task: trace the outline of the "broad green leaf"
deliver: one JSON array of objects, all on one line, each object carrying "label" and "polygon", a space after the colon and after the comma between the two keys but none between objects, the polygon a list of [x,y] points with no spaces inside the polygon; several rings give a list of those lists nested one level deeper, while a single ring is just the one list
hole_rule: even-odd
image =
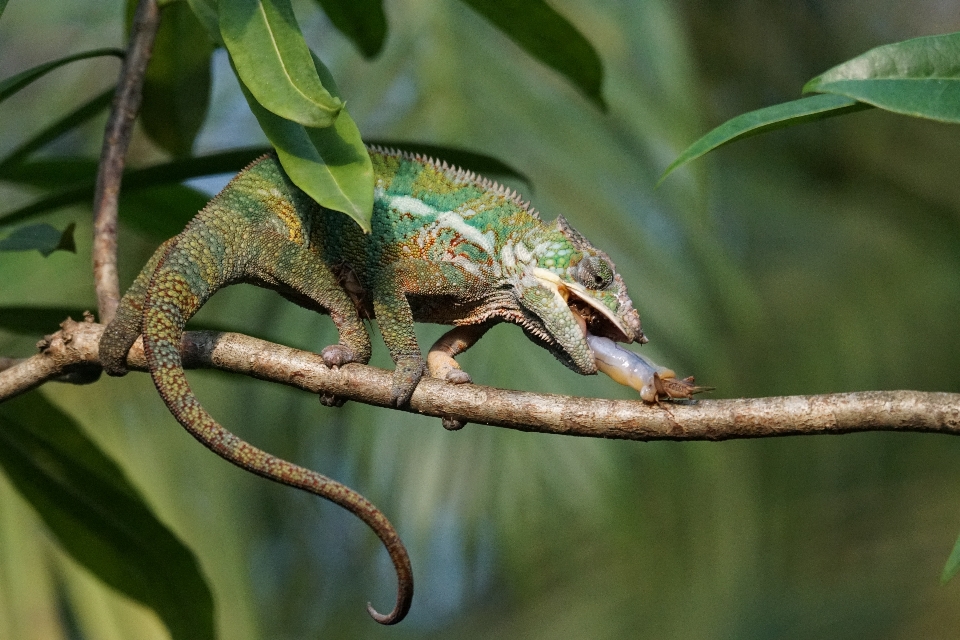
[{"label": "broad green leaf", "polygon": [[366,58],[372,58],[379,54],[382,49],[387,33],[387,23],[382,0],[316,0],[332,23],[343,35],[350,39]]},{"label": "broad green leaf", "polygon": [[0,165],[0,180],[7,182],[46,189],[53,188],[62,188],[66,185],[74,185],[84,183],[92,184],[95,179],[97,168],[97,162],[91,159],[83,158],[66,158],[41,159],[8,165]]},{"label": "broad green leaf", "polygon": [[833,68],[808,82],[804,87],[804,92],[828,93],[841,95],[896,113],[951,123],[960,123],[960,32],[944,35],[923,37],[878,47]]},{"label": "broad green leaf", "polygon": [[[127,196],[131,192],[161,185],[174,184],[187,179],[204,176],[238,172],[257,157],[269,152],[270,148],[256,147],[237,149],[200,157],[180,159],[146,168],[125,171],[122,183],[123,194]],[[0,215],[0,224],[6,225],[32,218],[56,209],[80,203],[88,203],[92,198],[94,190],[94,173],[82,183],[70,186],[18,209]],[[19,170],[10,169],[12,174],[19,174]],[[24,177],[26,183],[30,182]]]},{"label": "broad green leaf", "polygon": [[[34,336],[53,332],[68,317],[78,320],[83,317],[83,309],[56,307],[1,306],[0,306],[0,329],[21,335]],[[96,308],[94,303],[89,309]]]},{"label": "broad green leaf", "polygon": [[115,89],[111,88],[95,97],[55,122],[23,143],[0,162],[0,173],[5,169],[21,162],[32,153],[66,133],[81,125],[105,110],[112,100]]},{"label": "broad green leaf", "polygon": [[[279,117],[264,108],[241,82],[241,87],[249,105],[264,132],[274,147],[285,171],[294,183],[322,206],[345,213],[357,222],[365,231],[369,232],[373,205],[373,174],[371,161],[360,137],[359,131],[349,114],[344,109],[332,127],[321,129],[306,127]],[[339,92],[329,72],[319,60],[314,58],[317,72],[336,96]]]},{"label": "broad green leaf", "polygon": [[445,161],[452,165],[474,172],[485,177],[497,176],[518,179],[530,185],[532,184],[528,177],[502,161],[494,157],[458,148],[412,142],[377,140],[366,140],[367,144],[384,148],[401,150],[439,160]]},{"label": "broad green leaf", "polygon": [[213,640],[215,636],[212,595],[194,556],[173,533],[160,522],[119,467],[90,440],[76,423],[36,391],[0,404],[0,466],[16,488],[38,513],[61,545],[72,557],[111,587],[153,609],[167,626],[174,640]]},{"label": "broad green leaf", "polygon": [[70,223],[62,232],[47,223],[38,223],[17,228],[8,236],[0,241],[0,251],[24,251],[37,250],[45,257],[59,250],[76,253],[76,248],[74,238],[75,223]]},{"label": "broad green leaf", "polygon": [[319,76],[288,0],[220,0],[218,7],[221,33],[238,77],[260,105],[272,113],[305,126],[323,128],[333,125],[344,104],[325,87]]},{"label": "broad green leaf", "polygon": [[955,576],[960,570],[960,538],[959,536],[946,562],[941,575],[941,584],[945,584]]},{"label": "broad green leaf", "polygon": [[595,49],[573,25],[542,0],[461,0],[483,16],[531,55],[563,75],[602,109],[607,109],[602,95],[603,67],[600,58]]},{"label": "broad green leaf", "polygon": [[725,144],[764,132],[772,130],[870,108],[870,105],[860,103],[853,99],[835,95],[817,95],[749,112],[736,117],[715,128],[688,147],[680,155],[663,173],[658,184],[677,168]]},{"label": "broad green leaf", "polygon": [[218,46],[223,46],[223,40],[220,31],[217,0],[186,0],[191,9],[198,20],[203,26],[211,40]]},{"label": "broad green leaf", "polygon": [[122,59],[124,55],[123,50],[112,48],[103,48],[80,53],[39,65],[0,82],[0,101],[4,100],[49,72],[73,61],[105,56],[115,56]]},{"label": "broad green leaf", "polygon": [[175,157],[190,156],[194,141],[206,117],[210,94],[212,42],[188,5],[182,1],[166,5],[161,14],[161,21],[144,81],[140,122],[148,136],[162,148]]},{"label": "broad green leaf", "polygon": [[119,207],[119,220],[143,233],[163,241],[180,233],[191,219],[206,205],[210,198],[205,194],[184,185],[170,184],[139,190],[130,191],[121,195]]}]

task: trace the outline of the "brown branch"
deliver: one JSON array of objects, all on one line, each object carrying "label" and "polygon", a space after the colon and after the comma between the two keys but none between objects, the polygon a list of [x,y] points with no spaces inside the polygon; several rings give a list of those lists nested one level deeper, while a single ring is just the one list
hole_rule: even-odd
[{"label": "brown branch", "polygon": [[[631,440],[716,440],[793,435],[834,434],[876,430],[934,432],[960,435],[960,394],[910,391],[877,391],[820,395],[701,401],[686,404],[670,403],[649,406],[641,401],[607,400],[505,390],[476,385],[455,385],[424,378],[413,395],[408,411],[527,431]],[[377,406],[389,406],[391,372],[367,366],[352,364],[335,371],[325,367],[319,355],[232,333],[187,332],[181,345],[187,368],[215,368],[293,386],[317,394],[330,394]],[[97,366],[98,341],[104,327],[95,323],[67,320],[62,330],[41,342],[42,352],[0,373],[0,402],[56,378],[89,381],[82,374]],[[142,347],[138,340],[127,359],[131,369],[146,370]]]},{"label": "brown branch", "polygon": [[126,153],[141,100],[144,77],[159,24],[159,12],[156,0],[140,0],[135,13],[128,47],[105,130],[96,183],[94,206],[93,269],[101,322],[109,323],[114,317],[120,298],[117,270],[117,248],[116,244],[118,201]]}]

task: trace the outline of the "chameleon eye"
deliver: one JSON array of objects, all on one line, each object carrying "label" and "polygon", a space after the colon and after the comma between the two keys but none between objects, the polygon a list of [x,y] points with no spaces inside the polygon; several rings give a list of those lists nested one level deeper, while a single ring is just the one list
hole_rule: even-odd
[{"label": "chameleon eye", "polygon": [[576,276],[579,283],[590,289],[598,290],[607,288],[613,282],[614,276],[613,270],[608,262],[601,258],[594,256],[583,258],[578,267]]}]

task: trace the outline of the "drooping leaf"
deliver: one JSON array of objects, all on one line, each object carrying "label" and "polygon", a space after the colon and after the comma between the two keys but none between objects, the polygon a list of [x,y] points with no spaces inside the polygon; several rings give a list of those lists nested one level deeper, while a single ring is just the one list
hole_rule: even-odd
[{"label": "drooping leaf", "polygon": [[602,109],[607,109],[602,95],[603,67],[600,58],[595,49],[577,29],[543,0],[461,0],[483,16],[531,55],[563,75]]},{"label": "drooping leaf", "polygon": [[74,559],[111,587],[153,609],[167,626],[174,640],[213,640],[215,636],[212,595],[194,556],[173,533],[160,522],[119,467],[88,438],[74,421],[36,391],[0,404],[0,466],[16,489],[36,510],[60,544]]},{"label": "drooping leaf", "polygon": [[681,166],[725,144],[764,132],[805,122],[822,119],[869,108],[871,106],[846,97],[826,94],[809,97],[756,110],[736,117],[715,128],[699,139],[682,152],[678,158],[664,171],[658,183],[663,181],[669,174]]},{"label": "drooping leaf", "polygon": [[0,241],[0,251],[24,251],[37,250],[45,257],[59,250],[76,253],[76,248],[74,238],[75,223],[70,223],[62,232],[47,223],[38,223],[17,228],[8,236]]},{"label": "drooping leaf", "polygon": [[115,90],[111,88],[95,97],[41,131],[15,149],[5,158],[0,163],[0,174],[5,169],[21,162],[32,153],[66,133],[81,125],[105,110],[110,103]]},{"label": "drooping leaf", "polygon": [[310,127],[324,128],[332,125],[343,107],[342,101],[335,97],[320,79],[307,46],[288,0],[220,0],[218,7],[221,33],[238,77],[263,108],[285,119]]},{"label": "drooping leaf", "polygon": [[9,165],[5,164],[0,165],[0,180],[22,185],[47,189],[52,188],[62,188],[66,185],[92,184],[95,179],[97,168],[97,162],[91,159],[62,157],[62,158],[32,160]]},{"label": "drooping leaf", "polygon": [[162,8],[161,21],[144,81],[140,122],[148,136],[162,148],[175,157],[190,156],[194,141],[206,117],[210,94],[212,42],[188,5],[183,2],[174,2]]},{"label": "drooping leaf", "polygon": [[[126,195],[133,191],[168,184],[175,184],[187,179],[204,176],[238,172],[257,157],[269,152],[270,148],[260,147],[237,149],[199,157],[179,159],[150,167],[125,171],[122,183],[123,194]],[[92,174],[85,182],[70,186],[18,209],[0,215],[0,224],[6,225],[25,220],[62,207],[91,201],[94,190],[94,178]],[[11,175],[18,176],[20,172],[11,170]]]},{"label": "drooping leaf", "polygon": [[530,185],[531,181],[527,176],[500,160],[494,157],[458,148],[414,142],[377,140],[366,140],[367,144],[390,149],[396,149],[444,161],[464,169],[472,171],[485,177],[506,177],[520,180]]},{"label": "drooping leaf", "polygon": [[803,88],[804,92],[827,93],[841,95],[896,113],[951,123],[960,123],[960,32],[943,35],[922,37],[878,47],[833,68],[808,82]]},{"label": "drooping leaf", "polygon": [[951,580],[960,570],[960,538],[959,536],[946,562],[941,575],[941,584],[944,584]]},{"label": "drooping leaf", "polygon": [[187,4],[189,5],[195,16],[202,25],[210,38],[218,47],[224,45],[219,25],[218,4],[217,0],[187,0]]},{"label": "drooping leaf", "polygon": [[382,0],[316,0],[332,23],[342,34],[352,41],[365,58],[372,58],[378,55],[382,49],[387,33],[387,23]]},{"label": "drooping leaf", "polygon": [[[1,306],[0,306],[0,328],[7,331],[21,335],[34,336],[52,332],[62,322],[69,317],[78,320],[83,317],[83,309],[56,307]],[[96,308],[94,303],[89,309]]]},{"label": "drooping leaf", "polygon": [[75,54],[36,66],[0,82],[0,101],[2,101],[53,70],[74,61],[105,56],[113,56],[121,58],[125,55],[122,50],[114,48],[103,48]]},{"label": "drooping leaf", "polygon": [[[345,213],[357,222],[365,231],[369,231],[373,204],[373,174],[371,161],[355,124],[344,109],[332,127],[321,129],[307,127],[279,117],[264,108],[241,82],[241,87],[249,105],[264,132],[274,147],[285,172],[296,185],[320,204],[325,207]],[[325,66],[314,57],[317,71],[333,93],[339,95],[337,87]]]}]

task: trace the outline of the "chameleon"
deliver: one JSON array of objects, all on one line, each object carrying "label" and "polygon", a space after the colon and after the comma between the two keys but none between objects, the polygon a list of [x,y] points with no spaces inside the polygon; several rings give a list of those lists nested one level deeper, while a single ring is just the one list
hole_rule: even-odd
[{"label": "chameleon", "polygon": [[[218,289],[240,282],[270,288],[300,306],[331,316],[340,339],[320,352],[324,365],[334,368],[371,359],[371,340],[364,322],[375,319],[395,366],[391,381],[391,403],[404,406],[424,374],[455,384],[472,382],[455,360],[497,322],[512,322],[566,366],[581,374],[596,374],[599,365],[587,337],[623,343],[646,343],[639,316],[610,257],[590,243],[561,216],[549,223],[514,191],[471,172],[431,158],[378,147],[369,147],[375,182],[370,234],[342,214],[322,207],[292,183],[273,153],[257,159],[228,183],[177,236],[161,244],[122,299],[99,344],[99,360],[108,375],[125,375],[127,352],[141,335],[150,374],[169,411],[191,435],[227,461],[264,477],[311,492],[344,507],[370,527],[386,547],[398,575],[397,595],[393,610],[383,615],[367,604],[369,615],[382,624],[398,623],[409,611],[413,593],[412,565],[396,530],[379,510],[357,492],[336,481],[258,449],[225,429],[202,407],[186,381],[179,349],[185,324]],[[414,321],[453,325],[423,357],[414,330]],[[668,396],[689,397],[697,388],[679,381]]]}]

